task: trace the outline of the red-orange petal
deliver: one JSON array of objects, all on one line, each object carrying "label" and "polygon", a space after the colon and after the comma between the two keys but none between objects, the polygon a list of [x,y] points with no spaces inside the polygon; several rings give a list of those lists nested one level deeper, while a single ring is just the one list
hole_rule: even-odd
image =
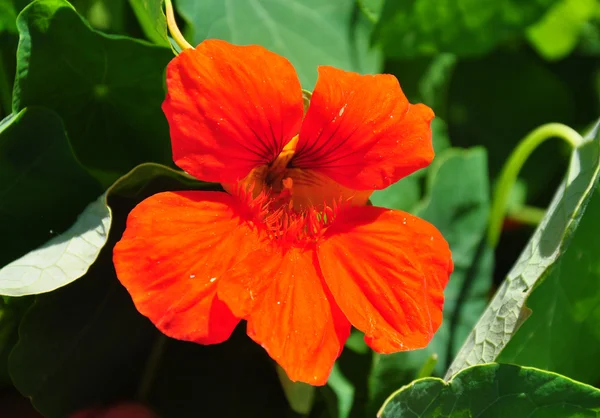
[{"label": "red-orange petal", "polygon": [[164,333],[173,338],[205,344],[219,343],[227,339],[239,321],[216,295],[219,278],[237,261],[258,246],[259,236],[244,223],[236,214],[234,197],[222,192],[189,191],[159,193],[141,202],[129,215],[126,230],[114,249],[114,263],[118,278],[130,293],[139,312],[146,316]]},{"label": "red-orange petal", "polygon": [[298,133],[303,115],[303,103],[300,82],[291,63],[284,58],[259,46],[236,46],[220,40],[206,40],[193,49],[185,50],[170,62],[167,69],[167,96],[163,104],[163,110],[169,122],[174,160],[176,164],[190,174],[201,180],[224,183],[231,183],[243,178],[255,167],[266,164],[274,160],[289,140]]},{"label": "red-orange petal", "polygon": [[346,187],[357,190],[367,190],[382,189],[411,173],[428,165],[434,157],[430,125],[434,115],[430,108],[422,104],[411,105],[403,93],[396,78],[391,75],[361,75],[329,67],[320,67],[318,80],[310,102],[309,108],[299,134],[299,140],[292,163],[295,167],[317,170]]},{"label": "red-orange petal", "polygon": [[437,229],[425,221],[406,213],[377,207],[353,207],[341,212],[327,232],[317,251],[318,257],[324,278],[340,308],[354,326],[365,333],[365,341],[377,352],[388,353],[425,347],[441,324],[444,297],[443,292],[453,268],[450,250],[447,243]]},{"label": "red-orange petal", "polygon": [[326,287],[318,268],[314,251],[292,248],[286,252],[276,249],[265,248],[250,254],[246,260],[236,265],[219,283],[219,297],[227,303],[235,315],[248,319],[247,333],[254,340],[263,346],[272,358],[276,360],[286,372],[291,380],[304,382],[314,385],[324,385],[336,359],[340,354],[350,331],[350,324],[341,312]]}]

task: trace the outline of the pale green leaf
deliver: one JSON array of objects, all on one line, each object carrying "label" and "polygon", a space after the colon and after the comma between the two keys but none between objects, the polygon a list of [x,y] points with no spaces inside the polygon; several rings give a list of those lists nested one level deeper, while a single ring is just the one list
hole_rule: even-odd
[{"label": "pale green leaf", "polygon": [[111,213],[106,203],[105,196],[101,195],[96,201],[89,204],[73,225],[65,232],[53,238],[41,247],[30,252],[0,269],[0,295],[19,296],[43,293],[51,291],[66,285],[84,275],[97,258],[107,239],[111,223]]},{"label": "pale green leaf", "polygon": [[186,36],[193,46],[208,38],[222,39],[238,45],[258,44],[287,58],[294,65],[303,87],[312,90],[317,78],[317,65],[329,65],[343,69],[366,73],[378,72],[380,68],[380,57],[377,51],[371,50],[369,39],[371,26],[356,8],[354,0],[253,0],[244,1],[226,0],[178,0],[175,4],[179,12],[188,22],[190,27]]},{"label": "pale green leaf", "polygon": [[526,305],[532,310],[532,314],[513,337],[498,358],[499,362],[519,364],[535,367],[567,375],[584,383],[597,384],[600,380],[600,362],[597,361],[600,344],[600,333],[598,327],[600,322],[600,236],[598,229],[600,218],[600,189],[596,189],[568,249],[557,261],[556,266],[542,284],[534,290]]}]

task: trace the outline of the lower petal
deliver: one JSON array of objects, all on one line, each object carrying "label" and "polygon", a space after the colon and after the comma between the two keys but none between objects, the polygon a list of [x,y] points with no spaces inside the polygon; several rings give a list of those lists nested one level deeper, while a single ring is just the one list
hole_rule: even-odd
[{"label": "lower petal", "polygon": [[146,316],[164,333],[173,338],[205,344],[219,343],[227,339],[239,321],[224,303],[216,297],[217,285],[220,278],[239,259],[258,246],[259,238],[236,214],[234,198],[225,193],[193,191],[159,193],[141,202],[129,215],[126,229],[122,238],[115,247],[113,258],[118,278],[130,293],[139,312]]},{"label": "lower petal", "polygon": [[341,212],[328,230],[317,251],[324,278],[340,308],[354,326],[365,333],[365,341],[377,352],[388,353],[425,347],[441,324],[444,297],[443,292],[453,268],[449,247],[439,231],[432,225],[407,213],[375,207],[354,207]]},{"label": "lower petal", "polygon": [[314,252],[293,248],[285,252],[276,249],[262,249],[249,255],[245,261],[235,266],[222,280],[219,285],[219,297],[223,299],[236,315],[243,316],[248,322],[247,331],[249,336],[264,347],[271,357],[276,360],[286,372],[291,380],[304,382],[314,385],[325,385],[335,361],[340,354],[350,331],[350,324],[341,312],[326,287],[317,266]]}]

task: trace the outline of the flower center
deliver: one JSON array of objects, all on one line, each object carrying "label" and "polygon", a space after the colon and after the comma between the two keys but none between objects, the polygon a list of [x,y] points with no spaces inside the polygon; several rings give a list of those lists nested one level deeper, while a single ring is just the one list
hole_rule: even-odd
[{"label": "flower center", "polygon": [[270,238],[296,245],[315,242],[326,228],[333,220],[340,205],[365,205],[372,191],[355,191],[340,185],[328,177],[313,170],[307,170],[290,166],[298,141],[298,136],[295,136],[271,163],[254,169],[247,177],[235,184],[224,184],[223,187],[230,193],[238,196],[249,211],[249,215],[253,222],[263,226]]}]

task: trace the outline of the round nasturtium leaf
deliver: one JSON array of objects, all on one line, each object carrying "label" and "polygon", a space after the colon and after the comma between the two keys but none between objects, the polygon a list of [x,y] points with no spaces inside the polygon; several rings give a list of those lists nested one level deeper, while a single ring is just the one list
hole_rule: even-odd
[{"label": "round nasturtium leaf", "polygon": [[514,417],[544,418],[571,417],[596,417],[600,409],[600,390],[591,386],[574,381],[564,376],[533,368],[491,363],[472,367],[460,372],[448,382],[438,378],[426,378],[415,381],[399,390],[388,399],[378,414],[378,418],[407,418],[462,417]]}]

